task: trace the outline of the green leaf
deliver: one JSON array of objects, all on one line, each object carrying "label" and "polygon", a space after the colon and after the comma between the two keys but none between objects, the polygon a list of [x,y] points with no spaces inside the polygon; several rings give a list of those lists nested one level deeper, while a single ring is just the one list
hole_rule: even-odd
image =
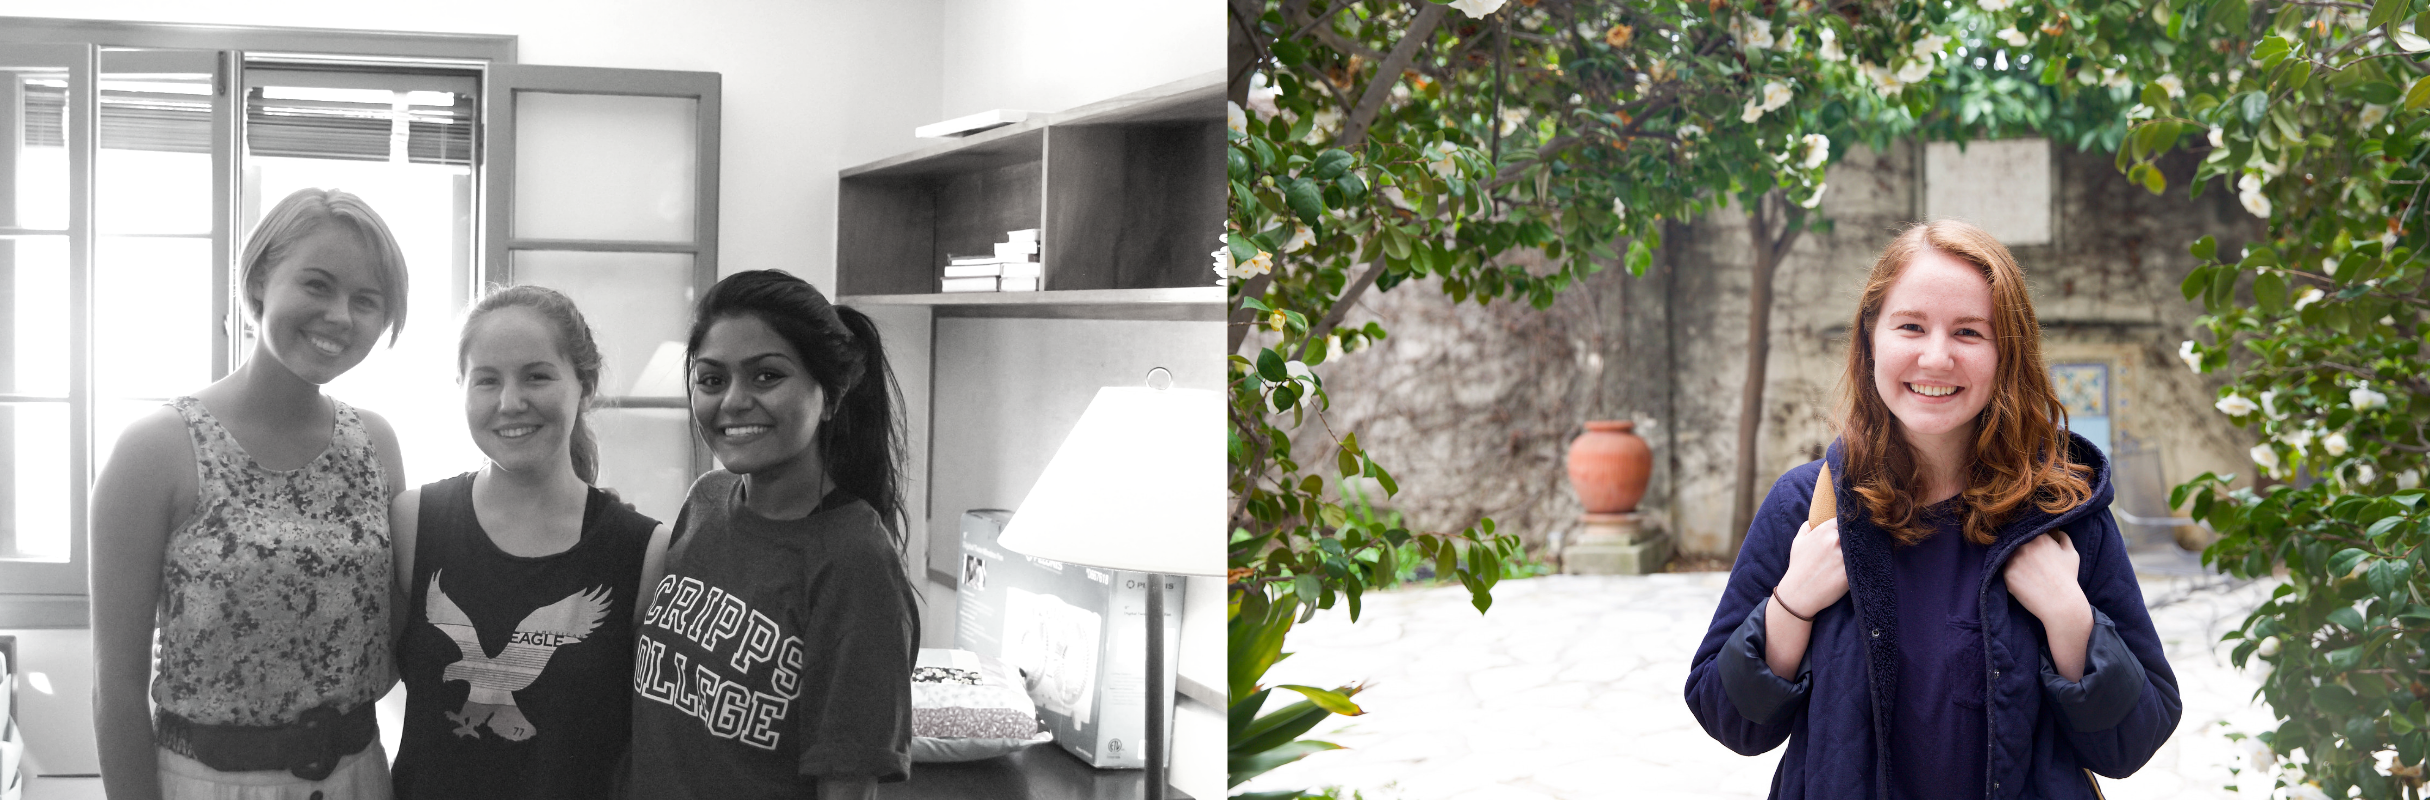
[{"label": "green leaf", "polygon": [[1236,786],[1264,773],[1317,752],[1342,749],[1338,744],[1313,740],[1299,740],[1276,748],[1251,755],[1228,757],[1228,786]]},{"label": "green leaf", "polygon": [[1319,224],[1323,217],[1325,210],[1319,186],[1312,180],[1303,177],[1292,180],[1284,186],[1285,199],[1286,203],[1302,222],[1312,225]]},{"label": "green leaf", "polygon": [[[2368,557],[2368,553],[2362,550],[2354,548],[2345,548],[2332,555],[2328,563],[2329,571],[2327,575],[2331,577],[2341,577],[2351,572],[2356,564]],[[2357,625],[2348,627],[2360,627]]]},{"label": "green leaf", "polygon": [[2210,274],[2221,268],[2211,265],[2204,265],[2194,268],[2181,283],[2181,293],[2186,300],[2192,301],[2202,296],[2208,289],[2210,282]]},{"label": "green leaf", "polygon": [[1327,690],[1309,686],[1284,684],[1275,688],[1292,690],[1305,696],[1315,705],[1332,713],[1347,716],[1358,716],[1364,713],[1360,706],[1353,702],[1346,693],[1336,690]]},{"label": "green leaf", "polygon": [[2167,185],[2166,178],[2159,169],[2151,164],[2137,164],[2137,169],[2141,171],[2139,183],[2153,195],[2159,195],[2165,192]]},{"label": "green leaf", "polygon": [[2378,0],[2371,6],[2366,24],[2366,28],[2378,28],[2399,17],[2408,5],[2410,0]]},{"label": "green leaf", "polygon": [[2165,88],[2156,83],[2145,85],[2140,94],[2140,99],[2143,104],[2154,109],[2164,109],[2170,106],[2169,95]]},{"label": "green leaf", "polygon": [[2405,107],[2408,111],[2419,110],[2430,105],[2430,74],[2415,81],[2403,98]]},{"label": "green leaf", "polygon": [[2192,256],[2198,259],[2206,261],[2213,259],[2216,253],[2217,243],[2213,236],[2205,235],[2192,244],[2189,250]]},{"label": "green leaf", "polygon": [[1281,383],[1290,379],[1282,356],[1271,348],[1262,348],[1257,360],[1257,367],[1260,377],[1271,383]]},{"label": "green leaf", "polygon": [[2354,608],[2350,606],[2338,608],[2327,615],[2328,621],[2341,626],[2351,631],[2360,632],[2366,628],[2366,624],[2360,613]]},{"label": "green leaf", "polygon": [[[2232,298],[2235,285],[2240,274],[2239,270],[2222,268],[2214,271],[2212,282],[2205,300],[2206,308],[2215,309],[2224,309]],[[2156,167],[2153,172],[2157,174]]]},{"label": "green leaf", "polygon": [[2241,97],[2240,106],[2241,113],[2247,124],[2257,124],[2267,112],[2269,107],[2269,100],[2265,93],[2257,91],[2245,92]]},{"label": "green leaf", "polygon": [[2293,92],[2301,89],[2306,86],[2313,73],[2313,64],[2308,60],[2297,60],[2287,68],[2276,85],[2280,92]]},{"label": "green leaf", "polygon": [[2360,706],[2353,693],[2344,687],[2333,683],[2325,683],[2311,690],[2310,695],[2314,706],[2319,710],[2336,717],[2351,716],[2359,712]]},{"label": "green leaf", "polygon": [[1645,239],[1640,237],[1632,240],[1628,248],[1626,256],[1626,266],[1633,276],[1642,277],[1651,264],[1652,252]]},{"label": "green leaf", "polygon": [[2370,81],[2357,84],[2346,93],[2366,103],[2385,105],[2391,104],[2404,96],[2402,90],[2393,84],[2377,81]]},{"label": "green leaf", "polygon": [[1355,162],[1355,157],[1346,151],[1337,148],[1325,150],[1316,157],[1311,174],[1316,181],[1330,181],[1345,174]]},{"label": "green leaf", "polygon": [[2404,598],[2411,567],[2408,561],[2393,559],[2387,559],[2375,563],[2366,574],[2367,583],[2374,593],[2384,598],[2399,599]]},{"label": "green leaf", "polygon": [[2256,278],[2253,288],[2253,293],[2258,304],[2264,311],[2275,312],[2282,308],[2286,298],[2286,288],[2284,279],[2274,272],[2266,272]]}]

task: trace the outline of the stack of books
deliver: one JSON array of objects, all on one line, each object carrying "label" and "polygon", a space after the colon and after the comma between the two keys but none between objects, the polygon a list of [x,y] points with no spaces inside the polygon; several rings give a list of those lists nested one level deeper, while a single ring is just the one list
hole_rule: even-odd
[{"label": "stack of books", "polygon": [[942,277],[941,291],[945,293],[1038,291],[1041,287],[1042,278],[1038,229],[1008,231],[1007,241],[994,243],[992,253],[984,255],[949,255]]}]

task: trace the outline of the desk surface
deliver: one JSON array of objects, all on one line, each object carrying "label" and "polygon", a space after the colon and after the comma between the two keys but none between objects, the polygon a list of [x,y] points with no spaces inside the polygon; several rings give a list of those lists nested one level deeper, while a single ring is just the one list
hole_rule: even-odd
[{"label": "desk surface", "polygon": [[[909,781],[879,786],[880,800],[942,800],[946,798],[981,800],[1129,800],[1145,797],[1144,770],[1099,770],[1090,767],[1051,742],[1028,747],[1007,756],[968,762],[914,764]],[[1183,800],[1190,796],[1169,788],[1166,797]]]}]

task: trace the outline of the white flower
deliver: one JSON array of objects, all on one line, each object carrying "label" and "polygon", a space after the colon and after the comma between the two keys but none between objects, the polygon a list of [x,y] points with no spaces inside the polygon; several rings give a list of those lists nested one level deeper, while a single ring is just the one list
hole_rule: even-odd
[{"label": "white flower", "polygon": [[1761,103],[1760,98],[1749,98],[1742,110],[1741,118],[1742,122],[1751,124],[1760,119],[1764,113]]},{"label": "white flower", "polygon": [[2166,93],[2169,98],[2182,98],[2185,94],[2182,80],[2173,74],[2164,74],[2153,81],[2160,86]]},{"label": "white flower", "polygon": [[2197,344],[2192,340],[2185,340],[2181,344],[2178,354],[2181,360],[2185,362],[2191,370],[2197,374],[2202,374],[2201,355],[2196,352]]},{"label": "white flower", "polygon": [[2127,110],[2126,117],[2130,120],[2140,120],[2149,119],[2155,116],[2156,110],[2142,103],[2136,103]]},{"label": "white flower", "polygon": [[1915,83],[1929,77],[1932,71],[1932,65],[1929,59],[1911,61],[1900,67],[1897,73],[1899,80],[1905,83]]},{"label": "white flower", "polygon": [[2249,450],[2249,455],[2252,461],[2266,470],[2275,473],[2280,464],[2275,452],[2268,444],[2259,444]]},{"label": "white flower", "polygon": [[2314,287],[2309,289],[2295,302],[2293,309],[2299,312],[2308,306],[2321,300],[2326,295],[2320,288]]},{"label": "white flower", "polygon": [[1306,141],[1310,144],[1317,144],[1330,137],[1337,129],[1343,117],[1342,112],[1330,107],[1317,109],[1311,116],[1311,129]]},{"label": "white flower", "polygon": [[1993,34],[2013,47],[2023,48],[2030,44],[2030,38],[2012,26],[1998,31]]},{"label": "white flower", "polygon": [[2274,401],[2278,393],[2277,389],[2266,390],[2260,394],[2261,403],[2265,415],[2274,420],[2282,420],[2286,418],[2285,414],[2275,409]]},{"label": "white flower", "polygon": [[2417,34],[2411,22],[2407,22],[2398,27],[2394,40],[2397,45],[2407,52],[2421,52],[2425,50],[2430,50],[2430,40]]},{"label": "white flower", "polygon": [[1706,132],[1701,126],[1691,123],[1679,127],[1676,132],[1677,136],[1683,140],[1690,138],[1703,136]]},{"label": "white flower", "polygon": [[1268,273],[1272,270],[1272,254],[1267,252],[1260,252],[1249,261],[1238,266],[1235,271],[1237,276],[1245,279]]},{"label": "white flower", "polygon": [[1448,180],[1458,175],[1458,164],[1455,158],[1457,147],[1447,142],[1438,141],[1421,152],[1425,155],[1426,165],[1440,177]]},{"label": "white flower", "polygon": [[2097,83],[2102,79],[2093,70],[2088,67],[2078,71],[2076,76],[2079,83],[2086,86],[2090,86]]},{"label": "white flower", "polygon": [[1836,62],[1845,60],[1846,56],[1836,38],[1835,32],[1829,26],[1818,29],[1817,33],[1820,43],[1817,53],[1818,57],[1826,61]]},{"label": "white flower", "polygon": [[2324,450],[2332,457],[2341,457],[2349,451],[2349,443],[2343,432],[2332,432],[2321,438],[2321,444]]},{"label": "white flower", "polygon": [[1312,379],[1312,371],[1305,362],[1296,359],[1285,361],[1285,370],[1288,377],[1294,379]]},{"label": "white flower", "polygon": [[1928,62],[1936,56],[1941,54],[1951,40],[1949,37],[1936,33],[1928,34],[1911,45],[1911,52],[1916,59],[1923,60]]},{"label": "white flower", "polygon": [[1774,45],[1775,41],[1770,29],[1771,24],[1768,20],[1742,15],[1731,23],[1730,33],[1738,39],[1742,46],[1752,49],[1769,49]]},{"label": "white flower", "polygon": [[1904,89],[1908,81],[1900,77],[1899,73],[1882,66],[1868,63],[1859,63],[1859,71],[1874,82],[1879,93],[1885,97],[1895,95]]},{"label": "white flower", "polygon": [[1272,84],[1262,72],[1252,74],[1247,96],[1247,107],[1258,112],[1261,116],[1272,116],[1280,113],[1275,101],[1282,93],[1280,87]]},{"label": "white flower", "polygon": [[2401,491],[2409,491],[2420,487],[2420,473],[2416,470],[2407,469],[2394,475],[2396,488]]},{"label": "white flower", "polygon": [[1219,283],[1231,277],[1234,267],[1234,263],[1228,243],[1211,252],[1213,262],[1212,267],[1218,278]]},{"label": "white flower", "polygon": [[2307,428],[2293,429],[2281,434],[2278,439],[2300,454],[2309,447],[2316,435],[2317,429]]},{"label": "white flower", "polygon": [[1978,0],[1978,4],[1983,10],[1991,12],[1997,12],[2005,10],[2013,5],[2014,0]]},{"label": "white flower", "polygon": [[2357,119],[2358,129],[2367,133],[2375,130],[2378,125],[2385,119],[2390,110],[2388,106],[2373,104],[2365,104]]},{"label": "white flower", "polygon": [[2215,402],[2215,407],[2220,411],[2233,417],[2249,415],[2260,408],[2254,402],[2234,392]]},{"label": "white flower", "polygon": [[2124,87],[2130,84],[2130,78],[2126,75],[2113,68],[2103,68],[2101,82],[2105,87],[2112,88]]},{"label": "white flower", "polygon": [[1312,229],[1303,222],[1294,221],[1295,229],[1291,237],[1283,246],[1283,252],[1289,253],[1301,250],[1312,244],[1315,238]]},{"label": "white flower", "polygon": [[2339,263],[2339,259],[2332,257],[2323,257],[2320,267],[2320,271],[2325,274],[2334,275]]},{"label": "white flower", "polygon": [[1227,100],[1227,127],[1232,133],[1247,135],[1247,120],[1245,112],[1239,104]]},{"label": "white flower", "polygon": [[1627,211],[1623,198],[1615,197],[1612,204],[1613,213],[1623,221],[1625,221],[1627,215]]},{"label": "white flower", "polygon": [[2259,168],[2265,177],[2269,179],[2274,179],[2285,172],[2285,168],[2282,155],[2282,160],[2278,162],[2266,162],[2259,165]]},{"label": "white flower", "polygon": [[2223,129],[2215,126],[2209,129],[2207,139],[2211,147],[2216,148],[2222,148],[2226,146],[2223,139]]},{"label": "white flower", "polygon": [[2271,216],[2273,209],[2272,203],[2268,197],[2256,191],[2247,191],[2239,194],[2239,200],[2248,212],[2257,217],[2266,219]]},{"label": "white flower", "polygon": [[1812,209],[1817,207],[1828,187],[1827,183],[1817,185],[1814,194],[1806,200],[1800,202],[1801,207],[1807,209]]},{"label": "white flower", "polygon": [[2396,243],[2399,239],[2398,235],[2393,229],[2382,234],[2378,241],[2382,244],[2382,250],[2383,254],[2395,247]]},{"label": "white flower", "polygon": [[2374,466],[2368,463],[2355,464],[2353,484],[2358,487],[2367,487],[2375,483],[2377,476]]},{"label": "white flower", "polygon": [[[2275,761],[2275,755],[2267,745],[2255,740],[2247,740],[2253,744],[2253,749],[2247,753],[2258,767]],[[2271,636],[2264,639],[2257,647],[2257,653],[2265,657],[2275,657],[2280,652],[2281,642],[2277,636]]]},{"label": "white flower", "polygon": [[1508,0],[1453,0],[1448,4],[1473,18],[1481,18],[1494,12],[1503,6]]},{"label": "white flower", "polygon": [[2237,186],[2239,191],[2243,193],[2257,193],[2262,191],[2264,184],[2263,177],[2247,172],[2238,179]]},{"label": "white flower", "polygon": [[1767,112],[1775,110],[1788,103],[1792,97],[1792,92],[1786,84],[1779,81],[1772,81],[1765,84],[1762,90],[1762,96],[1763,110]]},{"label": "white flower", "polygon": [[1806,169],[1813,169],[1822,165],[1829,157],[1830,141],[1824,134],[1816,133],[1804,134],[1801,141],[1805,148],[1802,165]]},{"label": "white flower", "polygon": [[2386,395],[2382,394],[2364,386],[2357,386],[2349,392],[2350,402],[2356,411],[2365,411],[2380,408],[2385,408],[2388,404]]},{"label": "white flower", "polygon": [[1530,113],[1525,107],[1507,107],[1500,113],[1502,118],[1500,131],[1501,135],[1507,136],[1511,134],[1522,124],[1526,121]]}]

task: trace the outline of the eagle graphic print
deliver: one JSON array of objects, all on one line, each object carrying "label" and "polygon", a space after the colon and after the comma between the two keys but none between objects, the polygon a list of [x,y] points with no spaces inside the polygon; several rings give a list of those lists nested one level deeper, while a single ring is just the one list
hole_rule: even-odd
[{"label": "eagle graphic print", "polygon": [[513,692],[526,688],[540,676],[559,646],[582,641],[601,625],[609,613],[611,593],[605,585],[570,594],[525,616],[501,650],[493,656],[484,649],[471,619],[442,591],[438,573],[433,573],[426,592],[425,615],[430,624],[446,634],[458,647],[460,659],[445,666],[441,682],[468,681],[468,697],[459,711],[447,713],[457,736],[479,738],[481,726],[509,741],[527,741],[538,731],[517,705]]}]

